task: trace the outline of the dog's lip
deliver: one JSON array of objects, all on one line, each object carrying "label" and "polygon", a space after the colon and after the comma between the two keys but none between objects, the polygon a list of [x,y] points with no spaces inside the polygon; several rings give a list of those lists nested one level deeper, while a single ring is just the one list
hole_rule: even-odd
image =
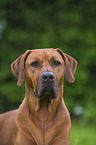
[{"label": "dog's lip", "polygon": [[46,94],[50,94],[52,92],[52,88],[49,86],[45,87],[46,88],[42,91]]},{"label": "dog's lip", "polygon": [[43,89],[41,89],[43,90],[38,92],[38,91],[35,92],[35,96],[40,99],[41,98],[44,96],[44,97],[48,97],[54,99],[57,97],[57,93],[55,93],[54,89],[49,85],[48,85]]},{"label": "dog's lip", "polygon": [[53,94],[53,90],[51,86],[48,85],[44,87],[45,88],[38,92],[37,90],[38,93],[38,96],[47,95],[51,95],[52,92]]}]

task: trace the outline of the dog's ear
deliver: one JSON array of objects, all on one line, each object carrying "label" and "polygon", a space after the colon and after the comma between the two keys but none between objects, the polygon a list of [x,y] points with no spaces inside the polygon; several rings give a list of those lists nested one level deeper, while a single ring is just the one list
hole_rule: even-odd
[{"label": "dog's ear", "polygon": [[57,50],[62,56],[65,62],[65,75],[66,79],[69,83],[73,83],[75,81],[74,74],[76,70],[77,65],[77,61],[72,57],[64,53],[58,48],[57,49]]},{"label": "dog's ear", "polygon": [[13,73],[18,80],[17,84],[18,86],[22,85],[25,79],[25,69],[24,64],[25,66],[25,60],[30,52],[31,52],[31,50],[27,50],[24,54],[20,56],[11,64],[11,68]]}]

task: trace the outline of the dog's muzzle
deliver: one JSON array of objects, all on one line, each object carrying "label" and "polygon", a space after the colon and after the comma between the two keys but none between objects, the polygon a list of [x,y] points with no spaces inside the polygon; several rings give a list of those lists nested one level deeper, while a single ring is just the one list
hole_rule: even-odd
[{"label": "dog's muzzle", "polygon": [[50,97],[53,99],[55,99],[57,96],[57,83],[56,78],[55,78],[53,73],[51,72],[44,72],[41,77],[41,78],[38,82],[37,89],[35,93],[35,96],[38,98],[47,97],[51,98]]}]

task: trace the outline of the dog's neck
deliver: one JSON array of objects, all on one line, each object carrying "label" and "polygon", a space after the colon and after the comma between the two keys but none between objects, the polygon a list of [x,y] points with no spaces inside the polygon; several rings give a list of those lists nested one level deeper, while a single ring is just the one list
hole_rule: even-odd
[{"label": "dog's neck", "polygon": [[[45,129],[49,127],[50,126],[52,126],[52,122],[54,122],[55,121],[57,116],[61,117],[60,116],[60,115],[62,112],[60,113],[59,109],[62,107],[62,99],[63,87],[62,89],[63,83],[62,84],[59,88],[61,90],[58,90],[58,95],[56,99],[51,99],[47,98],[47,99],[44,98],[40,99],[36,98],[34,90],[28,86],[27,82],[25,88],[26,92],[25,90],[26,94],[26,98],[28,106],[29,114],[31,120],[39,127],[43,129]],[[59,115],[58,113],[59,111]],[[50,123],[51,121],[51,125]]]}]

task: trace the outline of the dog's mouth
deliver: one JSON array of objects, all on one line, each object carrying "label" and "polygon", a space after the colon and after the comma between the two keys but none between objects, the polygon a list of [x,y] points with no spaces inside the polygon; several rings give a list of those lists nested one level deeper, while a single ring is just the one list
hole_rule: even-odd
[{"label": "dog's mouth", "polygon": [[35,93],[35,96],[40,99],[40,98],[44,98],[55,99],[56,98],[58,93],[57,92],[57,84],[55,85],[45,84],[47,85],[43,84],[40,84],[40,87],[39,85]]}]

